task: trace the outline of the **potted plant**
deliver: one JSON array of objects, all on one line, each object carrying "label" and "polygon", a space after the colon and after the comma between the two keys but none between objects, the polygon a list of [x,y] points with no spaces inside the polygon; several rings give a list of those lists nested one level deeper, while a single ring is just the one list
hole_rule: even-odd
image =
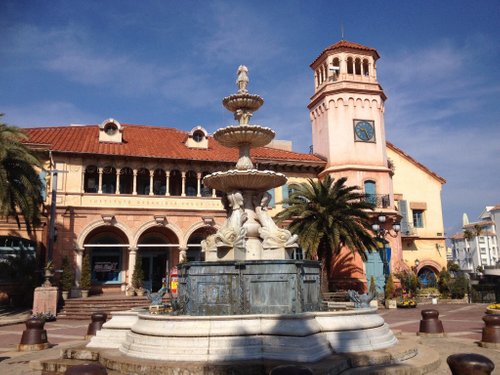
[{"label": "potted plant", "polygon": [[62,267],[61,282],[62,296],[63,300],[67,299],[71,290],[73,286],[74,279],[74,275],[73,270],[70,264],[70,262],[67,256],[65,256],[62,261]]},{"label": "potted plant", "polygon": [[393,308],[397,308],[397,303],[395,297],[395,288],[394,281],[392,275],[393,274],[389,274],[386,281],[385,290],[385,307],[390,309]]},{"label": "potted plant", "polygon": [[143,289],[144,279],[144,272],[142,268],[142,259],[139,255],[138,257],[137,255],[136,262],[132,276],[132,286],[138,296],[143,296],[145,292],[144,287]]},{"label": "potted plant", "polygon": [[85,255],[83,258],[81,275],[80,282],[80,286],[82,297],[84,298],[88,297],[89,291],[91,287],[91,270],[90,261],[88,255]]}]

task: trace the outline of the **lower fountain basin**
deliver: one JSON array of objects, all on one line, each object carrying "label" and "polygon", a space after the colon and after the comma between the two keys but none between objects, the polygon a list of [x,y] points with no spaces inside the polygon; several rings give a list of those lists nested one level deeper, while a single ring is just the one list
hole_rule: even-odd
[{"label": "lower fountain basin", "polygon": [[206,176],[203,179],[204,186],[224,192],[231,192],[237,190],[249,190],[264,191],[284,185],[287,181],[286,176],[278,172],[266,170],[248,169],[250,170],[230,170],[222,172],[216,172]]},{"label": "lower fountain basin", "polygon": [[366,308],[347,311],[325,312],[313,312],[298,314],[269,314],[218,316],[167,316],[139,313],[125,340],[119,348],[120,352],[130,357],[168,361],[211,362],[249,360],[283,360],[303,362],[315,362],[334,353],[348,353],[387,348],[396,344],[397,340],[388,326],[378,314],[375,308]]}]

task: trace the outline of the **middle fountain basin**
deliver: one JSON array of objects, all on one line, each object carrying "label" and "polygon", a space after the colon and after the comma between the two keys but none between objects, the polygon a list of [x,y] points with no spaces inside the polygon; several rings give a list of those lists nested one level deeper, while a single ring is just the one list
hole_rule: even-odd
[{"label": "middle fountain basin", "polygon": [[191,262],[179,265],[179,302],[182,314],[193,315],[228,315],[251,314],[290,314],[311,311],[319,311],[321,306],[320,284],[320,262],[307,260],[289,260],[257,260],[235,261],[201,262]]}]

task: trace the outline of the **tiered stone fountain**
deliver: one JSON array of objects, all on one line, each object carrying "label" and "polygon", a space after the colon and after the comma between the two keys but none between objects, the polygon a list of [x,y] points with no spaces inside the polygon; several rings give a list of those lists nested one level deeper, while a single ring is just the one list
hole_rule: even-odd
[{"label": "tiered stone fountain", "polygon": [[[365,308],[343,311],[320,312],[319,262],[292,259],[293,251],[297,246],[297,238],[287,230],[277,227],[267,211],[270,196],[267,190],[283,185],[287,179],[282,173],[254,169],[250,154],[252,148],[267,145],[276,135],[271,129],[248,123],[253,114],[263,103],[263,99],[247,92],[248,77],[246,67],[240,66],[237,80],[239,92],[223,99],[224,106],[233,113],[239,124],[217,130],[213,137],[221,144],[239,149],[240,156],[235,169],[205,176],[204,185],[226,193],[223,199],[228,218],[215,235],[208,237],[202,244],[206,258],[206,262],[189,262],[180,265],[179,301],[180,311],[177,315],[154,315],[147,312],[129,311],[115,314],[88,344],[88,348],[114,348],[120,351],[101,352],[101,359],[111,368],[117,368],[118,364],[131,363],[136,359],[149,360],[163,361],[163,366],[183,368],[182,362],[199,363],[229,363],[237,360],[240,367],[243,361],[261,361],[266,360],[314,362],[330,356],[334,353],[358,352],[392,347],[398,341],[374,308]],[[405,351],[403,356],[410,357],[409,351]]]}]

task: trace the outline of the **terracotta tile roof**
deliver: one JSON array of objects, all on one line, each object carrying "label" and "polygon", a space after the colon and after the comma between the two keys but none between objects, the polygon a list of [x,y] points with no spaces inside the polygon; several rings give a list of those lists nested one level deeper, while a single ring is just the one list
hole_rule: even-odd
[{"label": "terracotta tile roof", "polygon": [[[98,125],[72,126],[37,128],[31,128],[25,129],[28,135],[27,143],[32,145],[41,144],[50,144],[52,152],[68,153],[153,158],[198,160],[220,162],[235,162],[238,158],[238,150],[224,147],[209,136],[209,149],[200,149],[190,148],[184,145],[189,132],[171,128],[127,124],[123,124],[123,143],[107,143],[99,142],[99,132]],[[254,161],[290,162],[298,164],[304,164],[321,167],[325,166],[325,161],[319,157],[311,154],[301,153],[275,149],[266,147],[252,148],[251,155]]]},{"label": "terracotta tile roof", "polygon": [[311,67],[320,59],[322,55],[330,51],[333,51],[339,49],[354,49],[367,52],[373,53],[376,61],[380,57],[376,49],[369,47],[356,43],[344,40],[340,40],[340,41],[324,49],[320,55],[310,64]]},{"label": "terracotta tile roof", "polygon": [[422,170],[431,175],[444,185],[446,181],[446,180],[413,158],[405,152],[397,147],[393,144],[388,141],[386,141],[386,146],[390,149],[404,157]]}]

